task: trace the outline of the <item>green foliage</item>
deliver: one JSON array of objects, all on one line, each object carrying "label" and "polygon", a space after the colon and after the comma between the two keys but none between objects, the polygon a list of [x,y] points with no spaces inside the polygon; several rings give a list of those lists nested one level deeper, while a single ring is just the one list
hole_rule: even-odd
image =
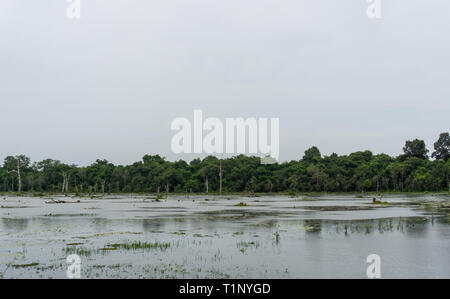
[{"label": "green foliage", "polygon": [[440,160],[448,161],[450,157],[450,137],[448,132],[444,132],[446,133],[441,133],[439,138],[434,144],[435,153],[434,151],[432,154],[432,158],[434,158]]},{"label": "green foliage", "polygon": [[304,152],[303,161],[311,163],[315,163],[321,160],[321,154],[319,150],[316,146],[314,146],[308,149]]},{"label": "green foliage", "polygon": [[426,148],[425,143],[423,140],[415,139],[414,140],[405,142],[405,146],[403,147],[404,153],[403,157],[406,158],[415,157],[421,159],[428,159],[427,155],[428,151]]},{"label": "green foliage", "polygon": [[267,165],[261,165],[259,157],[252,157],[241,155],[221,160],[212,156],[187,162],[182,160],[171,162],[158,155],[145,155],[142,160],[126,166],[112,164],[105,160],[98,160],[86,167],[64,164],[56,160],[48,159],[31,164],[30,159],[24,156],[6,157],[0,171],[0,192],[11,194],[18,189],[17,161],[20,161],[22,185],[22,192],[32,192],[37,196],[61,191],[66,177],[68,191],[78,195],[85,194],[93,199],[99,196],[95,193],[159,193],[158,199],[162,199],[166,191],[184,193],[206,192],[207,185],[209,192],[219,193],[220,183],[219,173],[221,164],[223,176],[223,192],[246,192],[252,195],[263,192],[284,192],[294,197],[306,192],[326,192],[439,191],[447,191],[449,187],[450,163],[448,156],[448,133],[442,133],[435,145],[436,152],[432,155],[436,160],[427,160],[425,144],[421,140],[406,141],[405,154],[395,158],[385,154],[374,155],[371,151],[362,151],[340,156],[336,154],[322,157],[317,147],[309,148],[301,160]]}]

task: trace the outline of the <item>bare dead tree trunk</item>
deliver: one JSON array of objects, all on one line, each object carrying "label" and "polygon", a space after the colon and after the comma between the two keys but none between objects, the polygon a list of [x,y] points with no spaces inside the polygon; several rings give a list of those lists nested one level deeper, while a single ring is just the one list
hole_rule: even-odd
[{"label": "bare dead tree trunk", "polygon": [[18,192],[20,193],[22,190],[22,182],[20,168],[20,160],[18,157],[17,162],[17,167],[18,183]]},{"label": "bare dead tree trunk", "polygon": [[209,191],[208,178],[208,176],[205,177],[205,181],[206,193],[210,192]]},{"label": "bare dead tree trunk", "polygon": [[[7,173],[8,173],[12,172],[17,174],[18,180],[18,192],[21,192],[22,190],[22,182],[20,170],[21,169],[20,165],[20,161],[18,157],[17,160],[17,170],[7,171]],[[14,178],[12,178],[11,181],[12,190],[14,190]]]},{"label": "bare dead tree trunk", "polygon": [[62,173],[63,178],[62,191],[62,193],[64,193],[68,192],[68,188],[69,184],[70,174],[69,174],[65,172]]},{"label": "bare dead tree trunk", "polygon": [[106,182],[104,179],[102,182],[102,194],[106,193],[105,192],[105,186]]},{"label": "bare dead tree trunk", "polygon": [[169,188],[169,183],[167,179],[166,181],[166,200],[168,198]]}]

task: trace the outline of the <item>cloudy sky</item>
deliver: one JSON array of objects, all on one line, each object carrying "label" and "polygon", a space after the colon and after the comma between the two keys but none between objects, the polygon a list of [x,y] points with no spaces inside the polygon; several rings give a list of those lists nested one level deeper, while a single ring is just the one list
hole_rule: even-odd
[{"label": "cloudy sky", "polygon": [[7,155],[24,153],[35,161],[49,157],[86,166],[98,158],[104,158],[121,165],[138,160],[145,154],[160,154],[171,160],[182,158],[191,159],[192,155],[176,155],[171,152],[170,142],[174,132],[170,130],[171,121],[177,117],[193,118],[193,109],[202,109],[205,117],[278,117],[280,121],[280,157],[282,161],[301,158],[305,149],[315,144],[326,156],[332,153],[345,154],[364,149],[396,155],[401,153],[405,139],[423,138],[430,150],[440,132],[449,131],[450,99],[450,2],[439,0],[382,0],[382,19],[368,20],[366,0],[147,0],[82,0],[81,20],[69,20],[66,15],[67,2],[63,0],[1,0],[0,8],[0,162]]}]

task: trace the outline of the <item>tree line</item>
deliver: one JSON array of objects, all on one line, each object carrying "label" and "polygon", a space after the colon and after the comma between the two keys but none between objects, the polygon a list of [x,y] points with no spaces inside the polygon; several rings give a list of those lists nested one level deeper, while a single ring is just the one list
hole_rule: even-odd
[{"label": "tree line", "polygon": [[120,193],[203,192],[207,193],[238,192],[376,192],[392,191],[401,192],[424,191],[450,191],[450,138],[448,132],[442,133],[434,145],[434,151],[430,158],[424,141],[417,139],[405,142],[402,155],[394,157],[384,154],[375,155],[370,151],[360,151],[345,155],[332,154],[328,156],[322,156],[318,148],[314,146],[305,151],[301,160],[265,165],[261,164],[260,158],[241,155],[225,159],[209,156],[203,159],[195,159],[188,163],[182,160],[171,162],[158,155],[145,155],[141,161],[125,166],[112,164],[106,160],[98,160],[86,167],[65,164],[57,160],[49,159],[32,163],[29,157],[22,155],[6,157],[0,171],[0,192],[28,192]]}]

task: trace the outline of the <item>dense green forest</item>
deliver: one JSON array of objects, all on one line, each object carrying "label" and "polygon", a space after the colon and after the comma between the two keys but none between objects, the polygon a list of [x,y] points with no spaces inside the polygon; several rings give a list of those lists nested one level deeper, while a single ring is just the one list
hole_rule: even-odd
[{"label": "dense green forest", "polygon": [[196,159],[188,163],[182,160],[171,162],[158,155],[145,155],[141,161],[126,166],[114,165],[105,160],[99,160],[87,167],[68,165],[56,160],[49,159],[33,163],[24,155],[6,157],[0,171],[0,191],[39,192],[107,193],[120,192],[246,192],[326,192],[415,191],[449,191],[450,161],[450,138],[448,133],[442,133],[434,145],[434,151],[431,155],[432,161],[428,156],[428,151],[423,140],[406,141],[402,155],[394,157],[384,154],[373,155],[369,150],[340,156],[336,154],[322,156],[317,146],[306,150],[301,160],[267,165],[260,164],[260,158],[241,155],[225,159],[219,159],[213,156],[208,156],[202,160]]}]

